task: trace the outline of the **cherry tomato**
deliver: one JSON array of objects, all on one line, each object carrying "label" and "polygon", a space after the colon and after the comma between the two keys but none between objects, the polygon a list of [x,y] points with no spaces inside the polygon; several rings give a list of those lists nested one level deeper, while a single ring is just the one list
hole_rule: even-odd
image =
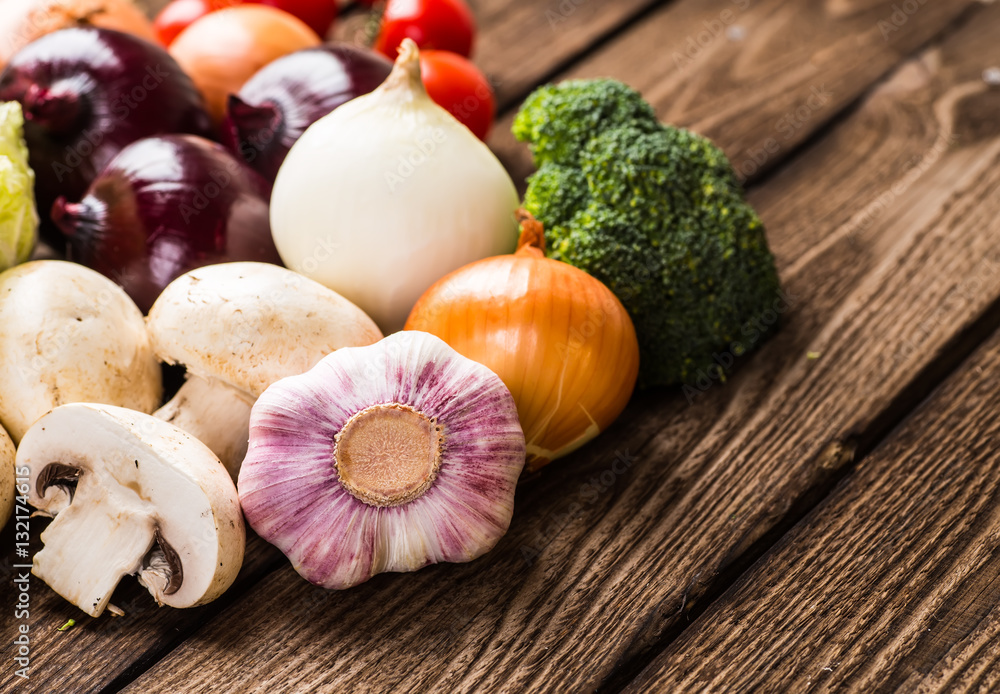
[{"label": "cherry tomato", "polygon": [[425,48],[450,51],[467,57],[471,54],[475,31],[474,17],[465,0],[387,0],[375,48],[394,61],[397,56],[399,46],[404,38],[412,38],[421,49]]},{"label": "cherry tomato", "polygon": [[168,48],[178,34],[194,21],[211,12],[240,3],[239,0],[174,0],[165,6],[154,21],[154,32],[161,43]]},{"label": "cherry tomato", "polygon": [[261,4],[271,6],[289,13],[301,20],[313,29],[321,38],[325,38],[329,32],[337,15],[337,0],[243,0],[244,4]]},{"label": "cherry tomato", "polygon": [[435,102],[447,110],[484,142],[494,121],[495,99],[490,83],[480,70],[467,59],[455,53],[441,50],[423,50],[420,55],[422,80],[428,93]]}]

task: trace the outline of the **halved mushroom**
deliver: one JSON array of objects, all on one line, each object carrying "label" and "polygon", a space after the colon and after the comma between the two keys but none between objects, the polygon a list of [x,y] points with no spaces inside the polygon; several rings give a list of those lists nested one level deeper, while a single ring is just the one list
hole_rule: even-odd
[{"label": "halved mushroom", "polygon": [[202,267],[182,275],[165,288],[148,313],[147,325],[156,355],[167,363],[185,365],[189,378],[171,401],[153,414],[184,429],[209,446],[235,478],[248,448],[250,407],[272,382],[307,371],[324,357],[339,348],[371,345],[383,337],[375,324],[363,311],[335,292],[299,274],[269,263],[237,262]]},{"label": "halved mushroom", "polygon": [[17,451],[16,465],[29,467],[30,503],[54,519],[41,535],[44,546],[34,557],[32,572],[59,594],[95,618],[103,612],[122,576],[134,573],[161,606],[188,607],[204,604],[220,596],[233,582],[242,564],[245,542],[245,529],[235,486],[218,460],[206,446],[182,430],[152,416],[113,406],[79,403],[61,406],[41,418],[27,431]]},{"label": "halved mushroom", "polygon": [[15,470],[15,448],[7,432],[0,427],[0,529],[3,529],[13,512],[16,491]]},{"label": "halved mushroom", "polygon": [[121,288],[100,274],[75,263],[53,260],[40,260],[19,265],[0,274],[0,422],[16,443],[39,417],[60,404],[75,402],[95,402],[122,406],[149,413],[158,406],[162,395],[161,370],[151,348],[141,312]]}]

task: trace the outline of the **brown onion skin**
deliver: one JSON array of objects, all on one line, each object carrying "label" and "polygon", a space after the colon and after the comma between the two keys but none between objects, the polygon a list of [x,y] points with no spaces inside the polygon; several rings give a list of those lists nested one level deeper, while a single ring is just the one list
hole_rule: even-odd
[{"label": "brown onion skin", "polygon": [[438,281],[417,301],[405,325],[406,330],[420,330],[436,335],[461,354],[488,367],[501,378],[514,397],[527,443],[527,471],[531,472],[568,453],[608,427],[624,409],[635,387],[640,355],[634,327],[623,305],[605,285],[580,269],[543,256],[540,225],[536,234],[529,233],[526,229],[516,254],[489,258],[466,265]]},{"label": "brown onion skin", "polygon": [[384,81],[392,69],[392,63],[373,51],[345,44],[332,43],[298,51],[277,59],[265,66],[243,85],[238,94],[230,96],[226,115],[221,130],[221,141],[231,152],[242,157],[267,180],[273,182],[282,163],[291,147],[309,126],[347,101],[372,91]]},{"label": "brown onion skin", "polygon": [[144,313],[148,311],[165,286],[181,274],[204,265],[234,261],[256,261],[282,264],[269,233],[268,186],[259,176],[217,144],[196,136],[173,135],[143,139],[125,148],[95,180],[82,200],[74,205],[61,197],[53,204],[52,215],[70,242],[69,258],[94,269],[120,284]]},{"label": "brown onion skin", "polygon": [[144,137],[170,133],[209,135],[211,124],[200,95],[190,79],[163,48],[119,31],[89,27],[66,29],[47,34],[15,54],[0,77],[0,101],[20,101],[25,115],[25,137],[29,150],[29,162],[36,175],[36,203],[42,219],[41,237],[60,251],[65,246],[48,213],[59,194],[75,200],[84,193],[88,185],[123,147]]}]

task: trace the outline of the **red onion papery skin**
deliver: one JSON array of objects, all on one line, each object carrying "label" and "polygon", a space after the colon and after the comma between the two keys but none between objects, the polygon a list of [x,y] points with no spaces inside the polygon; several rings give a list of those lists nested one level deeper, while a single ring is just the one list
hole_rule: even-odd
[{"label": "red onion papery skin", "polygon": [[333,44],[297,51],[272,62],[257,72],[240,90],[239,95],[231,95],[222,128],[221,142],[232,152],[242,157],[272,184],[290,148],[310,125],[347,101],[372,91],[383,82],[392,69],[392,63],[375,52],[343,44]]},{"label": "red onion papery skin", "polygon": [[53,205],[52,218],[70,241],[69,258],[87,266],[118,282],[145,314],[164,287],[181,274],[204,265],[233,261],[257,261],[281,264],[270,233],[267,184],[259,176],[217,144],[196,136],[172,135],[142,139],[124,148],[96,178],[80,203],[70,203],[60,196]]},{"label": "red onion papery skin", "polygon": [[47,214],[57,196],[64,195],[77,200],[95,177],[123,147],[143,137],[172,133],[211,134],[211,123],[200,94],[191,80],[164,49],[126,33],[92,27],[56,31],[33,42],[14,55],[0,77],[0,101],[19,101],[23,107],[30,164],[36,174],[36,201],[42,217],[41,236],[58,250],[65,244]]}]

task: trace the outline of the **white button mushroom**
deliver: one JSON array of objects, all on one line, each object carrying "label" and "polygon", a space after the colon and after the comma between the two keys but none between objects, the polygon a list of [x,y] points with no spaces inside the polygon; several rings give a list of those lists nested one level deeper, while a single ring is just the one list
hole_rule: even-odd
[{"label": "white button mushroom", "polygon": [[15,495],[15,448],[8,434],[0,427],[0,529],[4,528],[13,513]]},{"label": "white button mushroom", "polygon": [[41,260],[20,265],[0,274],[0,422],[17,443],[35,420],[58,405],[74,402],[96,402],[122,406],[149,413],[160,403],[162,391],[160,366],[152,351],[141,312],[123,290],[101,274],[77,264],[53,260]]},{"label": "white button mushroom", "polygon": [[378,328],[364,312],[335,292],[299,274],[274,265],[251,262],[235,262],[202,267],[176,278],[160,295],[149,312],[147,324],[155,352],[164,362],[186,366],[189,378],[173,399],[154,414],[198,437],[216,453],[235,479],[248,445],[250,408],[258,396],[275,380],[305,372],[331,352],[344,347],[369,345],[383,338]]},{"label": "white button mushroom", "polygon": [[41,535],[44,546],[34,557],[32,572],[46,582],[53,590],[94,617],[101,615],[123,575],[135,574],[159,603],[181,608],[203,604],[217,598],[232,584],[243,561],[245,530],[235,486],[216,456],[203,444],[179,429],[154,417],[114,406],[79,403],[61,406],[40,419],[24,436],[16,455],[17,466],[29,468],[30,503],[54,519]]}]

